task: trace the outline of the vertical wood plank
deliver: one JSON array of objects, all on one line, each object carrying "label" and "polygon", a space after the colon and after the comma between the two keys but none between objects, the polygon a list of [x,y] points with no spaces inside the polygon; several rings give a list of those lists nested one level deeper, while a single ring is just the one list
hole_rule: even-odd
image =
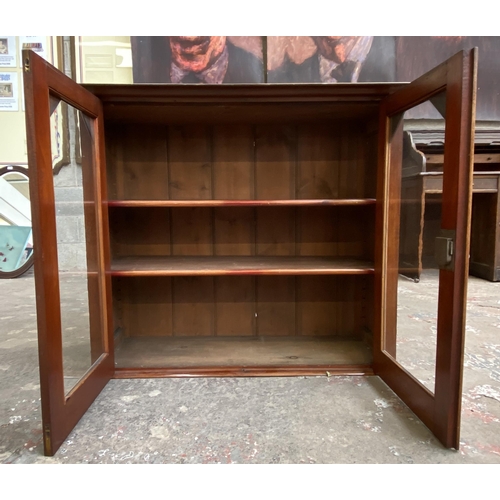
[{"label": "vertical wood plank", "polygon": [[337,298],[339,293],[335,277],[327,276],[297,276],[297,308],[299,309],[297,330],[298,335],[313,336],[331,336],[339,334],[339,327],[338,323],[339,313],[339,303]]},{"label": "vertical wood plank", "polygon": [[171,199],[180,200],[212,199],[211,137],[209,128],[204,126],[187,125],[185,126],[169,126],[168,131],[169,165],[169,185]]},{"label": "vertical wood plank", "polygon": [[338,228],[338,221],[339,207],[300,207],[297,211],[298,238],[297,241],[297,254],[305,256],[335,256],[339,255],[339,244],[338,240],[343,237]]},{"label": "vertical wood plank", "polygon": [[203,207],[194,208],[182,207],[171,210],[171,225],[172,229],[171,233],[172,255],[213,255],[213,230],[212,209]]},{"label": "vertical wood plank", "polygon": [[173,334],[176,336],[212,336],[215,334],[214,329],[215,320],[214,295],[214,288],[213,277],[173,277],[173,295],[172,299],[173,319]]},{"label": "vertical wood plank", "polygon": [[339,195],[339,186],[338,182],[339,174],[340,138],[338,133],[339,125],[335,122],[312,124],[307,123],[298,127],[297,143],[298,141],[297,156],[297,199],[337,199]]},{"label": "vertical wood plank", "polygon": [[276,125],[260,125],[256,127],[255,199],[294,199],[295,195],[296,138],[296,128],[291,126]]},{"label": "vertical wood plank", "polygon": [[214,255],[245,255],[249,256],[254,254],[255,247],[254,243],[255,237],[255,209],[251,207],[223,207],[214,209]]},{"label": "vertical wood plank", "polygon": [[254,141],[253,126],[233,124],[225,126],[221,125],[213,127],[213,142],[212,146],[213,166],[213,198],[221,200],[246,200],[253,199],[254,191]]},{"label": "vertical wood plank", "polygon": [[108,186],[109,199],[130,200],[164,200],[168,198],[167,148],[166,133],[166,127],[143,124],[139,127],[130,125],[108,127],[106,131]]},{"label": "vertical wood plank", "polygon": [[296,334],[295,313],[295,277],[291,276],[258,276],[256,296],[257,304],[257,336],[292,336]]},{"label": "vertical wood plank", "polygon": [[170,238],[170,209],[150,207],[137,208],[110,208],[109,213],[111,245],[113,257],[139,256],[156,255],[154,256],[170,255],[171,251]]},{"label": "vertical wood plank", "polygon": [[294,207],[260,207],[255,209],[256,217],[256,251],[257,255],[286,255],[290,256],[295,255],[296,251],[295,246],[295,211]]},{"label": "vertical wood plank", "polygon": [[254,335],[255,323],[255,307],[254,298],[255,294],[253,277],[247,276],[220,276],[214,278],[215,282],[216,332],[216,336],[250,336]]}]

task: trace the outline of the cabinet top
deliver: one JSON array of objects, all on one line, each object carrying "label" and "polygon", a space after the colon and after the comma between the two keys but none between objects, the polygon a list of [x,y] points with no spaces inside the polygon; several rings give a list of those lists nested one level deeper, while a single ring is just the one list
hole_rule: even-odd
[{"label": "cabinet top", "polygon": [[187,102],[234,101],[260,102],[269,101],[303,102],[314,101],[377,101],[390,94],[405,85],[404,83],[357,83],[335,84],[310,83],[306,84],[225,84],[221,85],[195,84],[83,84],[84,87],[104,102],[113,102],[118,103],[129,102],[138,103],[155,101],[161,103],[167,103],[179,99]]}]

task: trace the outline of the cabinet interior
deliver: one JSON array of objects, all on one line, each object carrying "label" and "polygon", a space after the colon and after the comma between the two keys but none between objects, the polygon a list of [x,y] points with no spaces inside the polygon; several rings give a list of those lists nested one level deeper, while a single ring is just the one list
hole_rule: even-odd
[{"label": "cabinet interior", "polygon": [[107,182],[116,365],[118,370],[211,367],[311,367],[363,366],[367,371],[371,363],[371,334],[373,327],[373,286],[377,156],[377,106],[372,103],[314,103],[305,104],[233,105],[105,106]]}]

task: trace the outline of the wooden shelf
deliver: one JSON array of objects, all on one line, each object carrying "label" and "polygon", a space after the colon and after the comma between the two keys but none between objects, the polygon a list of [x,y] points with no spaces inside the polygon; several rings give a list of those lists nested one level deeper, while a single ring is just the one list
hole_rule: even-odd
[{"label": "wooden shelf", "polygon": [[375,204],[376,200],[372,198],[366,198],[364,199],[294,199],[272,200],[108,200],[108,206],[113,207],[239,207],[284,206],[348,206],[371,205]]},{"label": "wooden shelf", "polygon": [[146,256],[142,257],[127,257],[114,260],[111,267],[111,274],[115,276],[196,276],[237,275],[349,275],[370,274],[374,272],[373,263],[356,259],[325,257],[249,256],[154,256]]},{"label": "wooden shelf", "polygon": [[117,345],[115,356],[116,367],[127,369],[199,367],[252,367],[264,365],[268,367],[284,367],[325,366],[338,368],[343,365],[364,365],[368,367],[372,361],[371,346],[362,341],[337,337],[188,337],[145,337],[125,338]]}]

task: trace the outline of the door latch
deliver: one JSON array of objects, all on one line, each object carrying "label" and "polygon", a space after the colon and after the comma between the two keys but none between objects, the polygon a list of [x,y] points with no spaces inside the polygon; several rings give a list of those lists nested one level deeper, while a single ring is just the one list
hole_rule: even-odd
[{"label": "door latch", "polygon": [[435,261],[440,269],[449,270],[454,270],[454,252],[455,230],[443,230],[442,228],[440,235],[435,240]]}]

